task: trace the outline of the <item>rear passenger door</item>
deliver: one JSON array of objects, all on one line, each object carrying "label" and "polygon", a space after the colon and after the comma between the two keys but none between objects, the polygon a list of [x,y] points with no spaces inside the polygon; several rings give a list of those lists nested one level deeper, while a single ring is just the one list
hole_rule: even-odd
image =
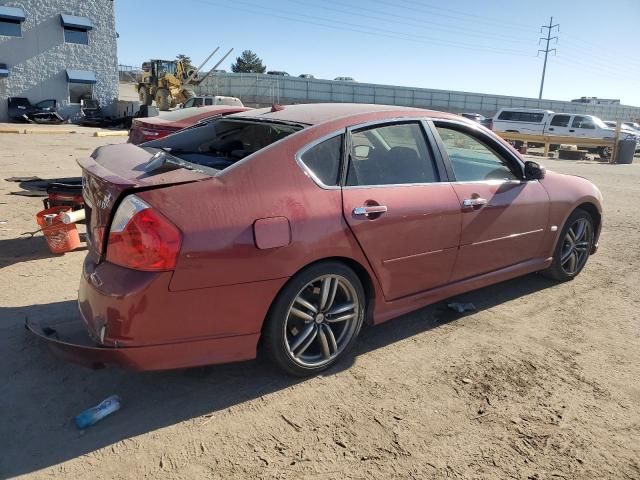
[{"label": "rear passenger door", "polygon": [[363,250],[380,283],[386,300],[392,300],[446,284],[450,278],[456,258],[460,231],[461,211],[457,196],[447,178],[441,158],[435,156],[428,138],[433,138],[433,133],[427,123],[418,120],[378,123],[349,129],[345,156],[348,163],[343,180],[343,215]]}]

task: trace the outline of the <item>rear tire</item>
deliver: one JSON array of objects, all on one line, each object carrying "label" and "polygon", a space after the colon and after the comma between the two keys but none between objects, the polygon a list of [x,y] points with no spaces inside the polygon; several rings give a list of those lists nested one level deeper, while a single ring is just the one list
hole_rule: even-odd
[{"label": "rear tire", "polygon": [[299,377],[313,375],[330,367],[343,357],[352,345],[362,326],[366,302],[364,290],[358,277],[350,268],[339,262],[329,261],[310,266],[292,277],[279,293],[271,307],[263,331],[263,345],[268,356],[273,362],[288,373]]},{"label": "rear tire", "polygon": [[156,105],[160,111],[168,111],[171,105],[171,101],[170,94],[168,90],[163,88],[164,89],[158,89],[155,100],[156,101]]},{"label": "rear tire", "polygon": [[594,223],[590,214],[584,210],[580,209],[576,209],[568,218],[558,238],[554,251],[552,264],[545,270],[540,273],[557,281],[564,281],[573,280],[582,270],[585,266],[592,249],[594,238]]}]

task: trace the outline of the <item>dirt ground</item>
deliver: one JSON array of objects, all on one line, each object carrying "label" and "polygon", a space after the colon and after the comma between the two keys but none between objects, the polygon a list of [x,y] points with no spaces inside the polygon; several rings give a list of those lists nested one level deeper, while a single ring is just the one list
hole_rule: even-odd
[{"label": "dirt ground", "polygon": [[[460,316],[441,303],[364,331],[349,359],[320,377],[296,381],[262,361],[160,373],[133,373],[116,369],[92,371],[53,358],[44,344],[23,329],[25,319],[61,319],[77,315],[75,301],[83,251],[55,257],[48,253],[42,238],[24,239],[20,233],[36,229],[34,214],[41,208],[41,199],[8,195],[20,185],[0,180],[0,437],[0,477],[46,478],[308,478],[331,479],[399,478],[640,479],[640,217],[636,200],[640,195],[640,164],[614,165],[549,160],[544,162],[549,169],[586,176],[599,186],[605,197],[605,223],[599,252],[591,259],[582,275],[573,282],[558,285],[535,274],[458,297],[476,304],[478,311]],[[73,135],[0,135],[0,177],[37,175],[43,178],[79,175],[74,158],[89,154],[97,145],[125,141],[121,138],[95,138],[82,133]],[[73,416],[113,394],[121,395],[123,409],[82,433],[75,428]]]}]

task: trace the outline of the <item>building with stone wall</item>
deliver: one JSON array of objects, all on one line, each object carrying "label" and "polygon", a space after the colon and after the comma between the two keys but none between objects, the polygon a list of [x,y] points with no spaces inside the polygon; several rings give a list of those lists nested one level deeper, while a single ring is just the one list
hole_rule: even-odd
[{"label": "building with stone wall", "polygon": [[8,121],[8,97],[26,97],[33,104],[50,99],[56,100],[59,113],[74,120],[78,118],[81,100],[91,98],[98,100],[105,110],[109,111],[118,96],[118,72],[114,4],[113,0],[0,0],[0,121]]}]

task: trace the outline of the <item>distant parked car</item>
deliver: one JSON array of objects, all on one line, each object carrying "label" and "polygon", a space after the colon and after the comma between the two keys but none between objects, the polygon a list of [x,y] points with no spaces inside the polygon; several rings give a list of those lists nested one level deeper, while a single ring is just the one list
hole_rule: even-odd
[{"label": "distant parked car", "polygon": [[481,124],[482,125],[492,130],[492,126],[493,122],[491,118],[488,118],[480,114],[476,113],[461,113],[460,115],[471,120]]},{"label": "distant parked car", "polygon": [[300,73],[299,78],[308,79],[315,79],[314,75],[310,74],[301,74]]},{"label": "distant parked car", "polygon": [[[510,109],[501,109],[493,119],[493,130],[500,132],[513,132],[529,134],[545,134],[562,136],[612,139],[615,135],[615,124],[612,128],[598,117],[591,115],[564,113],[556,113],[550,110],[530,109]],[[626,126],[624,132],[634,139],[638,136]]]},{"label": "distant parked car", "polygon": [[242,107],[243,105],[240,99],[236,97],[224,96],[206,96],[198,96],[192,97],[179,106],[182,108],[186,108],[207,106],[222,105],[226,105]]},{"label": "distant parked car", "polygon": [[470,121],[451,114],[398,106],[354,104],[311,104],[254,110],[215,120],[139,146],[124,144],[102,146],[79,162],[83,175],[88,250],[80,280],[78,302],[80,317],[75,322],[26,325],[63,358],[96,367],[113,364],[140,370],[168,369],[253,359],[259,349],[287,372],[297,375],[317,374],[344,358],[365,323],[374,325],[443,299],[537,271],[562,282],[577,277],[599,245],[602,194],[588,179],[551,172],[521,156],[496,135]]},{"label": "distant parked car", "polygon": [[626,126],[634,130],[640,134],[640,124],[636,122],[623,122],[623,126]]},{"label": "distant parked car", "polygon": [[177,110],[159,116],[146,118],[134,119],[129,134],[128,142],[136,145],[147,141],[159,139],[202,121],[248,110],[251,108],[223,105],[218,106],[209,106],[197,108],[195,107]]},{"label": "distant parked car", "polygon": [[334,81],[353,82],[355,82],[355,79],[352,77],[339,76],[339,77],[334,78]]},{"label": "distant parked car", "polygon": [[285,76],[290,76],[290,74],[286,72],[282,71],[268,71],[266,72],[268,75]]}]

